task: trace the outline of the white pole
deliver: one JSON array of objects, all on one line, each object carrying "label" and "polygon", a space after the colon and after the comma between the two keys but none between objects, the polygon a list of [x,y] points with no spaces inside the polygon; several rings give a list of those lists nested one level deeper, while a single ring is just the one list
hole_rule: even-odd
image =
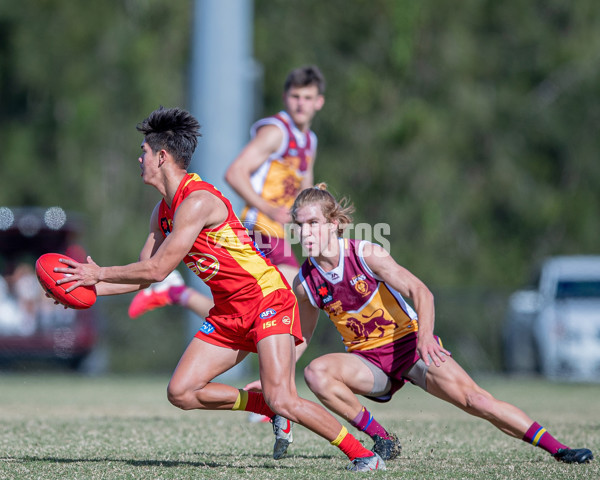
[{"label": "white pole", "polygon": [[[254,119],[255,87],[261,71],[252,58],[253,26],[253,0],[195,0],[194,5],[189,87],[190,99],[190,112],[200,121],[202,135],[189,170],[198,174],[204,179],[214,185],[229,198],[235,211],[239,212],[242,206],[241,200],[225,182],[224,175],[227,168],[249,139],[249,129]],[[188,342],[200,328],[203,319],[190,312],[188,316]],[[209,295],[208,287],[190,272],[185,282],[201,292]],[[232,371],[231,376],[242,376],[243,368]]]}]

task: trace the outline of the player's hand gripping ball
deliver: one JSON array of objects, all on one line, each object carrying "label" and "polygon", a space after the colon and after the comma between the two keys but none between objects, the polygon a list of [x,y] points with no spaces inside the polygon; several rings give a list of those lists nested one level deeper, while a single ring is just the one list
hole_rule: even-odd
[{"label": "player's hand gripping ball", "polygon": [[96,302],[97,296],[95,286],[80,286],[68,293],[66,291],[69,287],[70,283],[66,283],[57,285],[56,281],[69,276],[69,274],[55,272],[53,268],[67,268],[66,264],[59,262],[59,258],[73,260],[66,255],[54,253],[49,253],[41,255],[36,262],[35,268],[37,277],[45,292],[52,298],[64,306],[75,309],[85,309],[89,308]]}]

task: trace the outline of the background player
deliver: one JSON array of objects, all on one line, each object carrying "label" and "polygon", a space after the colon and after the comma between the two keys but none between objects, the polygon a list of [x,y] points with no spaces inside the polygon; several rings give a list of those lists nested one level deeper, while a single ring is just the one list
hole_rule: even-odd
[{"label": "background player", "polygon": [[298,271],[299,264],[293,253],[290,245],[285,239],[284,225],[291,222],[290,209],[297,195],[300,191],[313,185],[313,171],[317,147],[317,137],[310,128],[314,117],[324,104],[325,79],[317,66],[304,66],[289,72],[284,84],[283,99],[284,109],[275,115],[258,120],[251,128],[251,140],[232,163],[226,172],[225,179],[246,203],[241,219],[253,236],[258,246],[272,262],[276,264],[291,284]]},{"label": "background player", "polygon": [[[193,116],[181,109],[161,109],[153,111],[137,128],[145,135],[139,160],[143,182],[157,189],[163,198],[155,207],[151,217],[149,234],[137,262],[122,266],[100,267],[89,256],[86,263],[63,259],[66,266],[55,271],[71,274],[57,283],[70,283],[69,291],[81,285],[97,285],[98,295],[119,294],[134,291],[151,283],[163,280],[181,261],[210,287],[215,304],[201,329],[192,340],[183,354],[169,382],[168,400],[181,409],[246,410],[274,417],[276,413],[301,424],[338,446],[352,461],[348,468],[354,471],[386,469],[378,455],[366,449],[331,415],[322,406],[298,397],[295,385],[295,343],[302,342],[296,299],[281,273],[259,253],[234,213],[228,200],[215,187],[186,171],[197,144],[200,126]],[[258,352],[263,393],[247,392],[212,380],[244,359],[249,352]]]}]

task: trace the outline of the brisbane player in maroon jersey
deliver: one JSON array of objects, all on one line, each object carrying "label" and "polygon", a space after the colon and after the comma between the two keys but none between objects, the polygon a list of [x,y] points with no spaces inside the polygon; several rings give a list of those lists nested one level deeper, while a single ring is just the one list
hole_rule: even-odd
[{"label": "brisbane player in maroon jersey", "polygon": [[[340,204],[326,189],[325,183],[300,192],[292,208],[293,220],[300,230],[300,241],[308,257],[294,283],[294,290],[298,299],[305,342],[297,347],[297,357],[301,355],[313,334],[320,310],[325,311],[340,333],[346,348],[346,353],[331,353],[314,359],[305,369],[305,378],[309,387],[328,408],[374,439],[373,450],[385,459],[395,458],[400,451],[400,444],[396,436],[385,429],[362,404],[357,394],[379,401],[389,401],[397,390],[409,382],[475,416],[485,419],[505,433],[546,450],[557,460],[567,463],[586,463],[594,459],[590,449],[572,449],[557,440],[544,428],[515,406],[497,399],[478,385],[460,366],[434,334],[434,297],[424,283],[396,262],[384,248],[368,241],[351,240],[342,237],[343,229],[350,224],[352,208],[344,202]],[[410,298],[413,308],[406,302],[404,298]]]}]

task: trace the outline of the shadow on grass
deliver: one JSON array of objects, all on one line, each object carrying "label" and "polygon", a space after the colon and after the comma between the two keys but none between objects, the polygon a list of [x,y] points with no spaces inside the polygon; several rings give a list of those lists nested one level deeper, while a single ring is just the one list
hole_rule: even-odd
[{"label": "shadow on grass", "polygon": [[[136,467],[164,467],[168,468],[185,466],[190,467],[231,468],[240,469],[239,459],[246,457],[253,459],[261,458],[272,461],[274,463],[254,464],[243,465],[243,468],[278,469],[292,469],[297,468],[297,465],[293,466],[283,464],[272,459],[271,455],[261,454],[216,454],[217,456],[226,457],[230,457],[236,460],[231,462],[199,461],[157,460],[139,460],[107,457],[103,458],[72,458],[24,456],[22,457],[0,457],[0,461],[5,462],[14,462],[25,463],[29,462],[52,463],[61,463],[65,464],[76,463],[91,463],[118,462]],[[329,460],[335,457],[332,455],[305,455],[300,454],[288,456],[283,459]],[[215,453],[208,454],[201,452],[194,455],[203,456],[208,455],[215,456]]]}]

